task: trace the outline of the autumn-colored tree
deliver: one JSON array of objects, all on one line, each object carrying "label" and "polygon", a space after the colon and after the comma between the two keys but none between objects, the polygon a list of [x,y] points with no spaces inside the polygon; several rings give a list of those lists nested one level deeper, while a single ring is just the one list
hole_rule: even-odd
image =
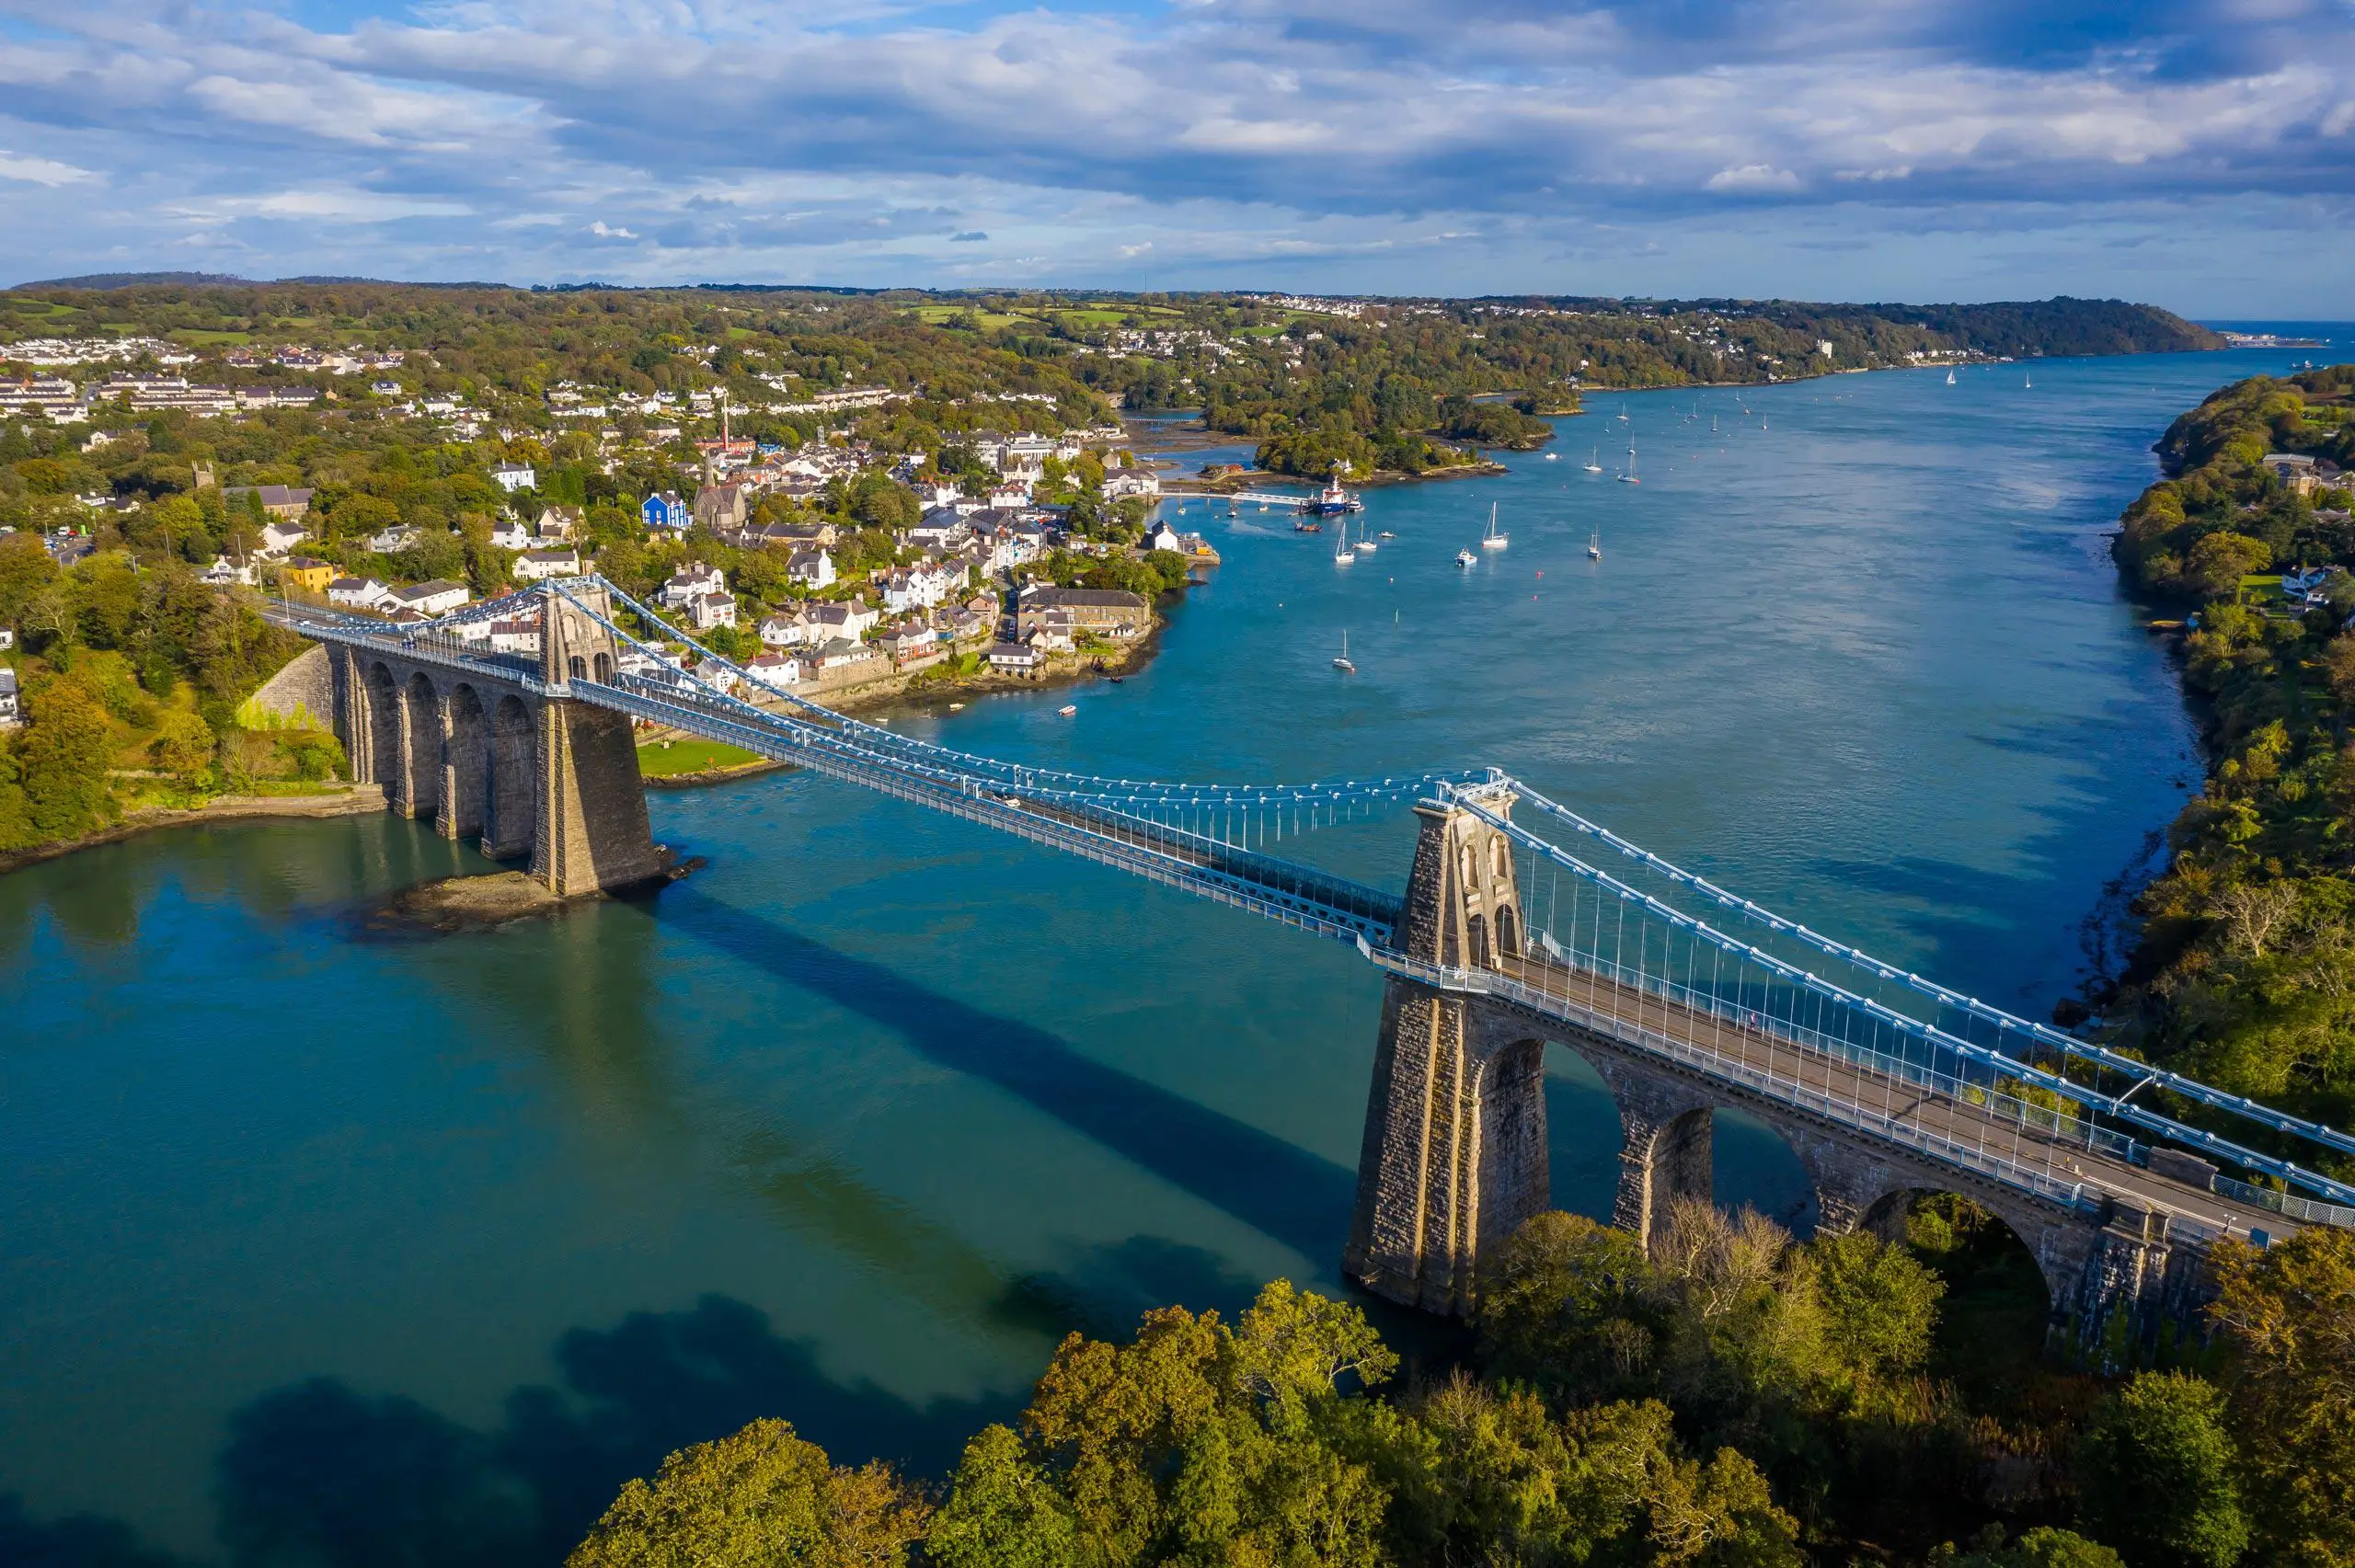
[{"label": "autumn-colored tree", "polygon": [[2210,1312],[2234,1355],[2225,1384],[2227,1419],[2237,1441],[2255,1547],[2264,1561],[2289,1568],[2343,1568],[2355,1563],[2355,1232],[2315,1224],[2262,1251],[2233,1241],[2219,1244],[2211,1254],[2220,1289]]},{"label": "autumn-colored tree", "polygon": [[900,1568],[925,1530],[930,1508],[920,1494],[879,1461],[855,1469],[833,1466],[822,1449],[802,1439],[783,1420],[763,1419],[717,1441],[696,1445],[669,1457],[652,1482],[633,1478],[568,1561],[568,1568]]}]

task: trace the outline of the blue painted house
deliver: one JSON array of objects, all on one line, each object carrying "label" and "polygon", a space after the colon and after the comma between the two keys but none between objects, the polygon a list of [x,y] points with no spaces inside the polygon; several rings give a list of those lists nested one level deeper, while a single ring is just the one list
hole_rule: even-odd
[{"label": "blue painted house", "polygon": [[647,529],[651,532],[666,531],[684,532],[692,526],[693,508],[675,492],[666,491],[647,497],[641,507],[641,516]]}]

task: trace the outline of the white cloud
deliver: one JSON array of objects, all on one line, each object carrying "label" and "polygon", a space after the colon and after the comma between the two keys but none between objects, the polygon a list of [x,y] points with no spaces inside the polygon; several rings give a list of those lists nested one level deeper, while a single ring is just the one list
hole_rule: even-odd
[{"label": "white cloud", "polygon": [[1796,173],[1762,163],[1752,163],[1720,169],[1705,182],[1706,189],[1724,192],[1789,191],[1799,189],[1801,182]]},{"label": "white cloud", "polygon": [[0,179],[13,180],[52,188],[98,179],[98,176],[92,171],[49,158],[19,155],[0,149]]}]

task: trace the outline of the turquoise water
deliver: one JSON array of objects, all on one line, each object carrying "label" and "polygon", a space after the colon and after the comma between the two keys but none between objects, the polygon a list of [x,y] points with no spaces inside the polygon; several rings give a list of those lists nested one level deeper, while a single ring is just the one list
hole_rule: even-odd
[{"label": "turquoise water", "polygon": [[[553,1562],[626,1475],[757,1414],[784,1414],[845,1459],[884,1454],[937,1472],[981,1421],[1013,1411],[1065,1328],[1116,1331],[1150,1302],[1235,1306],[1274,1274],[1335,1288],[1381,989],[1353,953],[808,776],[654,796],[657,834],[711,864],[649,903],[598,907],[482,937],[386,937],[366,915],[392,889],[481,863],[385,818],[162,834],[0,877],[0,1554],[117,1562],[130,1539],[190,1561]],[[2154,469],[2147,445],[2176,412],[2280,352],[2039,363],[2034,368],[1849,376],[1768,390],[1609,396],[1502,477],[1374,491],[1365,521],[1396,537],[1345,572],[1282,515],[1189,507],[1227,562],[1177,613],[1156,662],[1128,682],[910,711],[895,722],[977,749],[1120,774],[1289,777],[1489,761],[1740,892],[2006,1005],[2041,1013],[2085,975],[2088,920],[2147,856],[2198,773],[2191,736],[2162,651],[2116,589],[2102,534]],[[1606,1102],[1560,1060],[1553,1094],[1557,1199],[1606,1210],[1618,1137]],[[1719,1195],[1807,1221],[1795,1163],[1767,1135],[1737,1123],[1720,1128]],[[1402,881],[1409,834],[1396,821],[1309,840],[1326,864]],[[1591,446],[1614,465],[1633,429],[1643,485],[1581,473]],[[1458,570],[1494,501],[1511,547]],[[1330,670],[1344,628],[1359,676]]]}]

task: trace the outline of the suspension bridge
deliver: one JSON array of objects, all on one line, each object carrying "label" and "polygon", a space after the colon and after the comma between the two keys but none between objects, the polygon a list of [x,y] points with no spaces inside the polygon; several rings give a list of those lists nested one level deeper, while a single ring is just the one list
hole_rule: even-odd
[{"label": "suspension bridge", "polygon": [[[2355,1184],[2340,1179],[2355,1139],[2010,1013],[1812,931],[1652,854],[1499,769],[1484,767],[1290,784],[1166,782],[1033,766],[925,741],[767,687],[608,581],[557,579],[419,624],[281,603],[273,617],[328,648],[336,723],[358,778],[384,784],[389,806],[502,856],[530,855],[534,873],[562,895],[627,886],[663,874],[637,773],[634,725],[646,722],[729,744],[1350,945],[1387,980],[1346,1271],[1373,1290],[1437,1311],[1468,1310],[1483,1258],[1525,1218],[1548,1207],[1542,1054],[1551,1040],[1584,1056],[1613,1093],[1624,1126],[1617,1222],[1649,1239],[1679,1198],[1709,1197],[1711,1114],[1739,1107],[1781,1132],[1809,1173],[1823,1227],[1899,1225],[1911,1194],[1959,1191],[1994,1211],[2036,1255],[2051,1296],[2054,1329],[2085,1347],[2142,1340],[2197,1315],[2209,1249],[2225,1236],[2267,1244],[2314,1223],[2355,1227]],[[1330,825],[1399,812],[1418,824],[1413,864],[1403,893],[1341,877],[1297,858],[1300,841]],[[491,622],[535,624],[537,650],[493,647]]]}]

